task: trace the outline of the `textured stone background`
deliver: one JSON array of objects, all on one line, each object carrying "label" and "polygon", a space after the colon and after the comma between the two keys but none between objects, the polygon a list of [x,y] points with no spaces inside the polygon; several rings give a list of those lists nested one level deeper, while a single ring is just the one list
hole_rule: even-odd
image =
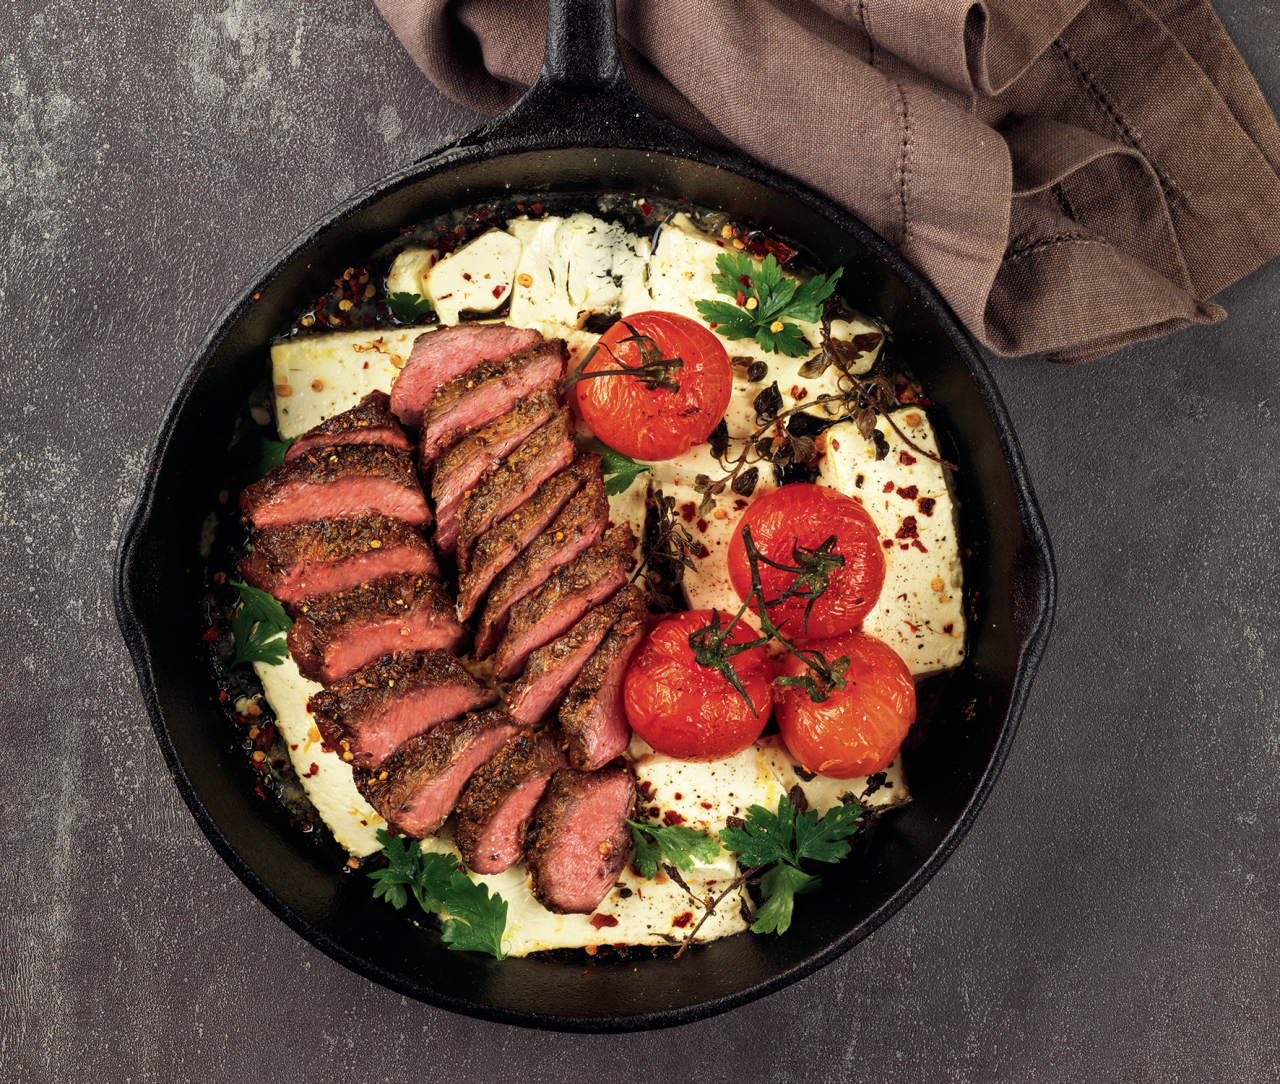
[{"label": "textured stone background", "polygon": [[[917,900],[875,935],[815,977],[727,1016],[663,1033],[615,1037],[546,1035],[464,1019],[400,998],[342,969],[287,930],[233,878],[198,831],[164,770],[111,609],[109,566],[164,404],[194,345],[246,276],[338,199],[472,126],[475,118],[425,86],[367,0],[98,3],[12,1],[0,9],[0,312],[0,644],[3,774],[0,784],[0,1081],[400,1081],[661,1079],[681,1070],[702,1081],[1275,1081],[1280,1074],[1280,716],[1276,554],[1280,263],[1269,266],[1223,295],[1230,319],[1075,370],[1024,361],[994,361],[1056,544],[1062,598],[1054,637],[1007,767],[975,830]],[[1273,105],[1280,105],[1280,44],[1272,5],[1220,0],[1219,10]]]}]

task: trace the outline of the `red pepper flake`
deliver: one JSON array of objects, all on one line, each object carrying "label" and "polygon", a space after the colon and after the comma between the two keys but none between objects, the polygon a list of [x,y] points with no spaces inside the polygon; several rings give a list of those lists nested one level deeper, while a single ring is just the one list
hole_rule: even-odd
[{"label": "red pepper flake", "polygon": [[917,538],[912,541],[911,545],[923,553],[929,552],[922,542]]},{"label": "red pepper flake", "polygon": [[619,921],[615,916],[597,913],[592,915],[589,921],[592,926],[597,929],[615,927],[619,925]]},{"label": "red pepper flake", "polygon": [[225,702],[227,698],[227,691],[223,688],[219,693],[219,698],[220,702]]},{"label": "red pepper flake", "polygon": [[893,545],[893,540],[885,539],[882,544],[885,549],[891,549]]},{"label": "red pepper flake", "polygon": [[707,801],[703,801],[699,803],[701,807],[707,810],[713,809],[713,804]]},{"label": "red pepper flake", "polygon": [[525,205],[523,204],[517,204],[517,210],[522,211],[526,210],[525,209]]},{"label": "red pepper flake", "polygon": [[742,511],[748,506],[748,502],[743,499],[739,498],[735,499],[733,507],[735,511]]},{"label": "red pepper flake", "polygon": [[919,510],[923,515],[931,517],[933,513],[936,503],[936,499],[928,497],[921,497],[917,502]]},{"label": "red pepper flake", "polygon": [[744,275],[739,277],[737,281],[744,287],[748,289],[752,289],[752,282],[750,276]]},{"label": "red pepper flake", "polygon": [[686,818],[677,811],[669,809],[663,813],[662,818],[663,823],[668,826],[675,826],[685,823]]},{"label": "red pepper flake", "polygon": [[260,785],[255,785],[254,790],[260,798],[265,801],[266,800],[266,796],[262,789]]},{"label": "red pepper flake", "polygon": [[539,202],[531,205],[532,211],[536,214],[540,214],[542,211],[542,206]]},{"label": "red pepper flake", "polygon": [[780,265],[784,265],[797,254],[797,250],[782,242],[772,238],[764,237],[761,243],[766,251],[773,254]]},{"label": "red pepper flake", "polygon": [[506,284],[501,284],[494,287],[492,293],[495,298],[499,298],[506,288]]},{"label": "red pepper flake", "polygon": [[655,805],[649,807],[648,814],[649,818],[655,818],[659,815],[660,811],[659,807]]},{"label": "red pepper flake", "polygon": [[678,928],[686,928],[693,919],[693,912],[685,912],[680,915],[673,918],[672,925]]},{"label": "red pepper flake", "polygon": [[369,364],[367,361],[363,363],[363,367],[362,368],[367,370],[369,368]]},{"label": "red pepper flake", "polygon": [[453,232],[455,236],[460,239],[465,235],[465,228],[460,224],[456,226]]},{"label": "red pepper flake", "polygon": [[307,773],[305,774],[304,778],[315,777],[319,771],[319,767],[316,762],[312,762]]},{"label": "red pepper flake", "polygon": [[918,537],[917,522],[915,516],[907,516],[902,520],[902,524],[896,533],[895,537],[900,540],[905,539],[913,539]]},{"label": "red pepper flake", "polygon": [[463,272],[462,277],[467,281],[471,281],[471,276],[469,273]]},{"label": "red pepper flake", "polygon": [[683,503],[680,507],[680,513],[685,522],[692,522],[696,514],[696,506],[694,502],[691,501]]},{"label": "red pepper flake", "polygon": [[322,752],[329,753],[333,753],[334,749],[326,741],[322,741],[321,746]]},{"label": "red pepper flake", "polygon": [[678,792],[674,794],[674,800],[679,801],[683,800],[683,795]]},{"label": "red pepper flake", "polygon": [[790,391],[791,398],[798,402],[807,397],[808,393],[808,389],[793,385]]},{"label": "red pepper flake", "polygon": [[708,521],[702,518],[699,518],[696,523],[697,529],[704,534],[708,526]]},{"label": "red pepper flake", "polygon": [[918,496],[918,487],[914,485],[906,487],[898,487],[896,491],[899,496],[905,499],[914,501]]},{"label": "red pepper flake", "polygon": [[649,801],[653,800],[654,790],[654,785],[648,780],[641,780],[638,784],[637,788],[639,793],[644,800]]},{"label": "red pepper flake", "polygon": [[833,438],[831,441],[831,446],[833,450],[838,451],[840,448],[840,444],[838,440]]},{"label": "red pepper flake", "polygon": [[921,630],[920,626],[916,625],[911,622],[904,619],[904,623],[908,625],[913,634],[918,634]]},{"label": "red pepper flake", "polygon": [[690,547],[690,551],[699,559],[703,559],[710,556],[710,552],[703,544],[695,542],[693,546]]},{"label": "red pepper flake", "polygon": [[953,633],[954,625],[953,623],[949,623],[943,627],[944,634],[950,635]]},{"label": "red pepper flake", "polygon": [[899,463],[903,465],[911,465],[917,462],[917,459],[904,450],[899,452]]},{"label": "red pepper flake", "polygon": [[895,487],[895,483],[891,481],[886,483],[882,491],[887,494],[894,492]]},{"label": "red pepper flake", "polygon": [[449,294],[443,295],[436,300],[446,300],[452,298],[453,294],[451,291]]},{"label": "red pepper flake", "polygon": [[746,298],[744,294],[740,289],[736,293],[736,303],[738,307],[744,307]]},{"label": "red pepper flake", "polygon": [[899,544],[900,550],[907,551],[910,547],[909,543],[903,542]]},{"label": "red pepper flake", "polygon": [[289,745],[291,750],[296,751],[299,747],[298,743],[293,743]]},{"label": "red pepper flake", "polygon": [[643,214],[647,217],[652,214],[653,207],[645,201],[640,202],[640,208]]},{"label": "red pepper flake", "polygon": [[217,639],[221,631],[220,625],[213,625],[201,636],[202,642],[211,643]]},{"label": "red pepper flake", "polygon": [[467,217],[473,221],[478,223],[483,221],[487,218],[489,211],[487,207],[478,207],[467,212]]}]

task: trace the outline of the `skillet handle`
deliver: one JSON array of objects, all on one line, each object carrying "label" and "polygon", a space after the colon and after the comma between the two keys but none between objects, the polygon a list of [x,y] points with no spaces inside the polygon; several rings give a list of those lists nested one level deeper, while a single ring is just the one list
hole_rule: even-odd
[{"label": "skillet handle", "polygon": [[695,149],[697,142],[690,134],[649,114],[631,86],[621,60],[617,34],[615,0],[550,0],[545,59],[535,84],[513,107],[461,141],[465,143],[513,143],[526,146],[613,146],[678,152]]}]

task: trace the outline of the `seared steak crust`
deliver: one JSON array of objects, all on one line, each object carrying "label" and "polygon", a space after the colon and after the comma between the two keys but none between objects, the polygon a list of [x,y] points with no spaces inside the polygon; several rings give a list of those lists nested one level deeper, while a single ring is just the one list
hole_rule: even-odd
[{"label": "seared steak crust", "polygon": [[546,531],[541,534],[500,573],[490,589],[476,639],[475,656],[483,657],[491,653],[506,628],[511,608],[542,585],[556,569],[568,563],[601,539],[609,519],[609,504],[602,477],[592,477],[582,491],[573,497]]},{"label": "seared steak crust", "polygon": [[384,392],[375,390],[362,398],[356,407],[327,419],[305,433],[294,442],[285,453],[284,463],[291,462],[318,448],[349,444],[378,444],[402,450],[412,451],[413,445],[394,416],[389,411],[389,396]]},{"label": "seared steak crust", "polygon": [[542,340],[541,334],[535,330],[514,328],[508,325],[464,323],[427,332],[416,339],[407,361],[397,377],[391,391],[390,408],[406,425],[416,427],[422,425],[425,410],[437,389],[451,378],[464,373],[485,361],[496,361]]},{"label": "seared steak crust", "polygon": [[615,623],[579,675],[560,709],[559,718],[567,742],[570,763],[577,769],[595,770],[622,753],[630,742],[631,734],[622,694],[626,670],[647,631],[647,614],[628,612]]},{"label": "seared steak crust", "polygon": [[356,767],[376,768],[404,742],[466,712],[481,709],[497,701],[498,694],[480,683],[446,650],[402,652],[386,656],[312,696],[308,706],[325,741]]},{"label": "seared steak crust", "polygon": [[406,572],[438,579],[439,571],[432,549],[419,532],[403,521],[375,513],[347,519],[327,519],[314,522],[265,528],[256,532],[253,539],[254,551],[240,562],[239,569],[247,582],[272,594],[296,615],[296,605],[308,597],[348,590],[368,580],[393,573]]},{"label": "seared steak crust", "polygon": [[559,636],[579,620],[588,609],[612,597],[623,585],[632,557],[634,537],[628,524],[623,523],[609,530],[602,542],[588,550],[577,560],[556,570],[539,590],[520,601],[512,610],[508,628],[495,653],[495,675],[502,680],[509,680],[518,674],[533,651]]},{"label": "seared steak crust", "polygon": [[457,553],[459,566],[464,570],[470,568],[470,557],[478,539],[492,527],[514,513],[551,476],[567,467],[574,459],[574,446],[568,410],[560,410],[543,426],[537,430],[505,461],[484,477],[464,500],[460,514]]},{"label": "seared steak crust", "polygon": [[520,861],[524,853],[524,837],[535,808],[554,772],[569,765],[549,732],[522,731],[508,741],[493,758],[473,775],[456,810],[455,840],[467,865],[475,872],[486,875],[499,873]]},{"label": "seared steak crust", "polygon": [[517,720],[526,725],[537,724],[558,705],[613,625],[624,614],[644,615],[647,611],[643,593],[636,585],[628,585],[605,604],[592,609],[565,634],[532,654],[519,680],[502,701]]},{"label": "seared steak crust", "polygon": [[400,573],[373,580],[346,591],[307,598],[297,606],[299,614],[287,636],[288,645],[302,675],[330,685],[386,654],[401,650],[457,649],[466,636],[448,596],[437,582],[412,573]]},{"label": "seared steak crust", "polygon": [[377,444],[350,444],[314,449],[270,471],[265,477],[241,491],[242,521],[258,528],[379,512],[421,528],[433,520],[415,472],[410,452]]},{"label": "seared steak crust", "polygon": [[472,774],[495,754],[498,749],[521,729],[502,709],[493,709],[443,723],[431,731],[409,740],[376,771],[358,768],[353,772],[358,790],[388,823],[390,829],[419,839],[438,832],[452,811]]},{"label": "seared steak crust", "polygon": [[619,762],[592,773],[569,768],[556,771],[538,808],[526,839],[525,853],[535,897],[549,910],[558,913],[590,913],[599,905],[624,870],[632,842],[626,820],[633,818],[637,797],[634,777],[625,764]]},{"label": "seared steak crust", "polygon": [[459,525],[458,514],[466,494],[475,487],[485,473],[493,469],[556,411],[557,405],[555,389],[550,385],[522,402],[513,410],[466,438],[437,461],[432,474],[431,489],[436,506],[437,527],[433,540],[440,553],[451,553],[456,545]]},{"label": "seared steak crust", "polygon": [[568,468],[545,482],[520,509],[520,519],[508,518],[479,539],[471,556],[470,569],[459,577],[458,611],[460,620],[467,620],[478,608],[494,578],[535,538],[546,529],[574,494],[584,487],[592,478],[601,476],[602,467],[600,458],[592,452],[578,456]]},{"label": "seared steak crust", "polygon": [[420,467],[435,460],[469,432],[488,424],[512,409],[519,400],[529,397],[549,383],[558,383],[563,379],[568,356],[565,341],[557,339],[523,348],[499,361],[485,361],[447,381],[437,389],[424,418],[420,450]]}]

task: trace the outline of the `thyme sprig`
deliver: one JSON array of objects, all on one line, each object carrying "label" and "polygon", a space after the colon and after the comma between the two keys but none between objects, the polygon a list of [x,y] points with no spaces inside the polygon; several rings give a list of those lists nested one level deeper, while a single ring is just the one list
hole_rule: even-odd
[{"label": "thyme sprig", "polygon": [[643,574],[653,600],[664,612],[673,612],[679,608],[675,595],[683,579],[683,571],[696,569],[695,558],[705,552],[681,521],[676,509],[676,498],[658,490],[654,493],[655,519],[651,530],[646,530],[646,537],[641,560],[629,582],[635,583]]},{"label": "thyme sprig", "polygon": [[[798,541],[793,544],[792,555],[796,565],[790,566],[775,562],[761,555],[752,538],[750,525],[743,524],[742,537],[751,577],[751,588],[735,616],[727,625],[722,622],[718,611],[713,610],[708,624],[690,634],[689,642],[696,664],[720,673],[741,696],[755,715],[760,714],[743,686],[731,660],[737,655],[775,641],[805,664],[808,673],[793,677],[776,678],[774,684],[804,688],[813,702],[820,703],[828,699],[832,691],[845,689],[849,659],[846,655],[830,662],[818,649],[794,647],[769,616],[767,608],[800,596],[808,599],[803,620],[806,627],[813,605],[827,590],[831,573],[845,564],[843,555],[832,552],[837,536],[829,536],[816,550],[801,546]],[[793,581],[775,598],[766,600],[760,570],[761,562],[782,571],[795,573]],[[760,637],[735,643],[729,640],[747,610],[753,606],[760,624]]]},{"label": "thyme sprig", "polygon": [[[640,356],[640,365],[629,365],[617,356],[608,344],[598,341],[587,354],[578,370],[565,380],[563,387],[566,391],[582,380],[610,376],[631,376],[638,380],[650,391],[661,389],[674,394],[680,392],[679,384],[670,376],[673,372],[682,368],[684,364],[681,357],[665,358],[654,338],[637,331],[630,323],[622,320],[630,335],[619,340],[618,345],[634,343]],[[620,368],[587,372],[586,368],[602,346]]]}]

